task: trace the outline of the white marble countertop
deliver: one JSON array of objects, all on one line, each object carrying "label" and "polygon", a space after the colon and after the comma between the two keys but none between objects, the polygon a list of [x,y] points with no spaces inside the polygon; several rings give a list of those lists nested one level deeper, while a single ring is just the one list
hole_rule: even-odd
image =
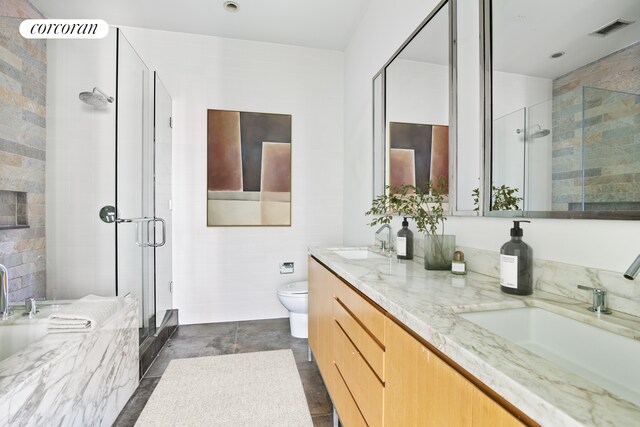
[{"label": "white marble countertop", "polygon": [[[460,317],[458,313],[464,312],[530,306],[536,306],[640,340],[640,318],[616,314],[600,318],[586,311],[586,304],[549,293],[537,291],[531,296],[519,297],[501,293],[497,279],[471,272],[464,276],[455,276],[447,272],[426,271],[420,258],[410,261],[399,261],[393,258],[350,260],[333,253],[334,248],[309,248],[309,253],[451,359],[540,424],[546,426],[640,426],[640,408],[602,388]],[[639,363],[631,369],[640,369]]]}]

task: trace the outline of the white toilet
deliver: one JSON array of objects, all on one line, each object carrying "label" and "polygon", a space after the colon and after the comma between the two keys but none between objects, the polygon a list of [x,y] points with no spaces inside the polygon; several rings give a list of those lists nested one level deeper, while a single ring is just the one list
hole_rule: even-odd
[{"label": "white toilet", "polygon": [[291,333],[293,337],[302,338],[308,338],[308,281],[301,281],[283,285],[278,288],[278,297],[280,301],[289,311]]}]

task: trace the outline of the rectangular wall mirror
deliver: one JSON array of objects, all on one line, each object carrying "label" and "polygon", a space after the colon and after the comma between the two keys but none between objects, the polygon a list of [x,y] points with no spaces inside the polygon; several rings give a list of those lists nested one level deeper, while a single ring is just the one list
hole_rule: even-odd
[{"label": "rectangular wall mirror", "polygon": [[485,214],[496,216],[522,216],[531,217],[640,219],[640,56],[640,2],[636,0],[540,0],[533,2],[502,0],[484,0],[486,49],[484,61],[489,64],[486,93],[491,97],[485,117],[486,130]]},{"label": "rectangular wall mirror", "polygon": [[455,151],[455,95],[453,29],[451,22],[455,14],[454,1],[442,1],[373,79],[374,112],[374,194],[380,194],[384,185],[399,187],[404,184],[411,184],[423,190],[427,181],[436,182],[440,175],[445,180],[450,197],[455,190],[449,185],[452,155]]}]

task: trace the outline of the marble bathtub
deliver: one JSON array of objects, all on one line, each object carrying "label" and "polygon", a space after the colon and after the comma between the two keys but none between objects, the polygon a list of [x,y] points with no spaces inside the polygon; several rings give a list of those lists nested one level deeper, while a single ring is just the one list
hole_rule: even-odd
[{"label": "marble bathtub", "polygon": [[47,333],[48,316],[58,306],[44,306],[39,308],[40,312],[32,320],[18,312],[11,320],[0,323],[0,415],[0,424],[4,426],[29,426],[52,425],[77,426],[110,426],[116,418],[138,385],[138,353],[137,300],[126,297],[124,307],[91,333]]}]

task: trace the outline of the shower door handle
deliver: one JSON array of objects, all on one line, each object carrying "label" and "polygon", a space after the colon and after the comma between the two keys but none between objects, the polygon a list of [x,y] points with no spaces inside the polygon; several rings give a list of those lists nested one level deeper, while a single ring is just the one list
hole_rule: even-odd
[{"label": "shower door handle", "polygon": [[[149,228],[149,224],[154,223],[161,222],[162,226],[162,239],[160,243],[154,243],[148,242],[148,246],[151,247],[160,247],[165,245],[166,243],[166,222],[163,218],[157,217],[155,217],[150,219],[147,223],[147,239],[150,235]],[[155,227],[154,229],[154,239],[155,237]]]},{"label": "shower door handle", "polygon": [[[140,247],[152,247],[154,248],[164,246],[166,243],[166,222],[163,218],[155,217],[153,218],[137,218],[129,220],[128,222],[136,222],[136,244]],[[155,228],[151,231],[150,226],[153,222],[154,226],[156,222],[161,222],[162,226],[162,238],[161,242],[157,243],[150,243],[150,237],[153,233],[155,239]],[[144,233],[141,233],[141,228],[138,226],[145,221],[147,227],[146,234],[146,239],[144,239]]]},{"label": "shower door handle", "polygon": [[[120,218],[119,213],[113,206],[108,205],[102,208],[99,213],[101,220],[106,223],[136,223],[136,245],[140,247],[160,247],[166,245],[166,221],[162,218],[158,217]],[[149,240],[149,236],[151,235],[150,224],[160,222],[162,223],[162,239],[160,243],[151,243]],[[147,236],[145,240],[142,234],[141,236],[143,230],[138,226],[142,223],[147,223]],[[155,236],[155,227],[154,229],[154,238]]]},{"label": "shower door handle", "polygon": [[[117,220],[117,222],[122,223],[136,223],[136,235],[135,237],[136,245],[143,248],[151,246],[149,242],[149,223],[155,220],[149,217],[142,217],[140,218],[136,218],[126,219],[122,218]],[[144,229],[139,226],[143,223],[146,223],[147,227],[147,236],[145,240],[144,233]]]}]

